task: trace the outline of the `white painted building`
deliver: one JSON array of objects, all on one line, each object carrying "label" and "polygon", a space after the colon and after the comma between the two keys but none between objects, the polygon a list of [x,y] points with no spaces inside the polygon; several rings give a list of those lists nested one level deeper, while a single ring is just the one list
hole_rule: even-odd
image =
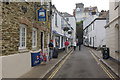
[{"label": "white painted building", "polygon": [[63,14],[62,12],[62,16],[64,16],[67,21],[70,25],[73,30],[72,31],[72,35],[73,41],[72,41],[73,43],[76,39],[76,20],[74,16],[69,14],[69,13],[64,12]]},{"label": "white painted building", "polygon": [[66,40],[68,40],[70,44],[69,46],[71,46],[72,38],[72,34],[68,34],[68,31],[64,31],[64,29],[63,31],[64,27],[68,27],[71,31],[72,30],[70,25],[67,21],[62,15],[55,7],[54,5],[52,8],[52,20],[51,18],[52,22],[52,36],[54,47],[56,47],[60,49],[65,48],[65,44],[64,44]]},{"label": "white painted building", "polygon": [[106,25],[106,18],[101,18],[97,16],[93,15],[95,16],[92,16],[89,18],[85,20],[84,20],[83,24],[83,28],[84,32],[82,33],[84,33],[83,38],[84,36],[83,43],[84,45],[89,46],[94,48],[101,47],[103,47],[101,46],[106,44],[105,36],[106,34],[105,35],[105,30],[104,26]]},{"label": "white painted building", "polygon": [[106,46],[109,48],[110,52],[110,56],[115,59],[120,61],[119,57],[120,59],[119,54],[120,56],[120,0],[109,0],[109,21],[107,25],[105,26],[106,30]]}]

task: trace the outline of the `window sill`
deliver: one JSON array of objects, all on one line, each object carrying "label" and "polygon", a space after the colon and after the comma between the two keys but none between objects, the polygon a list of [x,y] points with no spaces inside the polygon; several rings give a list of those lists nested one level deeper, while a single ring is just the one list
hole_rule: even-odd
[{"label": "window sill", "polygon": [[34,51],[39,50],[36,48],[38,47],[35,47],[31,49]]},{"label": "window sill", "polygon": [[19,52],[20,53],[29,52],[28,49],[24,48],[26,49],[19,49],[18,53]]}]

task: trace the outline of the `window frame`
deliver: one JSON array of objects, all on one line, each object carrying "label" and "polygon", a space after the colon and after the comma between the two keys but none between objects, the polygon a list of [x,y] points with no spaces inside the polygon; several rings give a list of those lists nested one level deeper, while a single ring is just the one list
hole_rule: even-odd
[{"label": "window frame", "polygon": [[[38,29],[34,28],[32,30],[32,48],[37,48],[37,30]],[[35,34],[34,32],[35,30]],[[34,36],[35,36],[35,37],[34,38]],[[34,44],[35,44],[35,45],[34,46]]]},{"label": "window frame", "polygon": [[58,27],[57,24],[57,13],[55,13],[55,26]]},{"label": "window frame", "polygon": [[[26,37],[27,39],[26,34],[27,33],[26,26],[24,24],[20,24],[19,33],[19,49],[26,49]],[[23,47],[22,45],[22,32],[23,34],[22,29],[25,28],[25,43]]]}]

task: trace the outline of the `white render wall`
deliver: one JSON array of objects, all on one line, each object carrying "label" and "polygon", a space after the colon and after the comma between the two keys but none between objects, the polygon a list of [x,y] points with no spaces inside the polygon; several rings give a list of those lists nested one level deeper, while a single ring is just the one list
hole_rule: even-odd
[{"label": "white render wall", "polygon": [[[84,30],[84,34],[85,32],[88,28],[88,32],[85,36],[85,34],[83,35],[89,39],[89,46],[92,47],[97,47],[95,48],[100,47],[103,45],[106,45],[106,37],[105,39],[106,34],[104,26],[106,25],[106,20],[100,20],[94,17],[98,17],[96,16],[93,17],[88,18],[90,19],[85,20],[83,26],[85,27],[82,27],[86,30]],[[90,42],[90,37],[91,39],[91,45]],[[83,43],[86,45],[87,45],[85,42]],[[94,41],[93,43],[93,39],[94,37]],[[86,26],[90,25],[89,26],[89,27]],[[94,25],[94,30],[93,28]],[[92,22],[93,21],[95,22]]]},{"label": "white render wall", "polygon": [[[53,14],[54,16],[52,16],[52,32],[53,30],[57,31],[59,34],[52,34],[53,37],[53,40],[54,42],[53,43],[55,48],[55,36],[59,36],[60,37],[60,47],[59,48],[63,48],[61,47],[61,39],[63,37],[63,47],[65,47],[65,45],[64,44],[66,40],[66,37],[64,37],[62,35],[66,34],[68,36],[70,37],[70,35],[68,34],[68,32],[64,32],[62,28],[62,25],[61,25],[62,23],[61,23],[61,18],[63,18],[63,21],[64,21],[64,27],[68,26],[68,22],[65,19],[64,17],[62,17],[61,13],[58,12],[56,9],[53,8],[52,10],[53,10],[54,13],[57,13],[57,26],[55,25],[55,14]],[[61,34],[61,35],[60,34]]]},{"label": "white render wall", "polygon": [[0,80],[2,79],[2,56],[0,56]]},{"label": "white render wall", "polygon": [[[118,35],[119,33],[118,32],[120,28],[120,21],[119,23],[120,19],[120,18],[115,20],[115,17],[116,19],[119,15],[120,17],[119,11],[120,13],[119,9],[120,11],[120,5],[115,11],[115,0],[110,0],[109,7],[109,20],[110,24],[109,27],[106,28],[106,42],[107,46],[110,50],[110,56],[117,60],[118,60],[119,53],[118,53],[114,51],[118,51],[119,50],[118,45],[119,44]],[[115,26],[118,25],[119,25],[119,29]],[[116,0],[116,1],[120,1],[120,0]],[[113,21],[114,20],[116,21]]]},{"label": "white render wall", "polygon": [[99,17],[97,15],[93,15],[88,18],[84,20],[83,25],[83,29],[84,29],[95,19]]},{"label": "white render wall", "polygon": [[95,29],[96,27],[95,31],[96,41],[96,45],[97,47],[101,46],[102,48],[102,45],[106,45],[106,34],[104,26],[106,25],[106,20],[96,20],[95,23]]},{"label": "white render wall", "polygon": [[68,24],[69,23],[70,24],[73,29],[74,29],[72,34],[73,42],[76,40],[76,21],[75,17],[66,17],[69,18]]},{"label": "white render wall", "polygon": [[31,55],[29,51],[28,53],[24,53],[11,55],[7,56],[2,56],[2,78],[17,78],[21,76],[26,73],[32,69],[31,64]]}]

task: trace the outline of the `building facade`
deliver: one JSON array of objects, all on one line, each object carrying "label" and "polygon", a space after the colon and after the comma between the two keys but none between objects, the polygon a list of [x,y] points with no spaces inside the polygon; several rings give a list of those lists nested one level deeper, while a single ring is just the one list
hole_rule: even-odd
[{"label": "building facade", "polygon": [[74,16],[66,12],[64,12],[63,11],[62,16],[64,16],[64,17],[70,25],[72,29],[72,37],[73,39],[72,44],[76,39],[76,20]]},{"label": "building facade", "polygon": [[119,59],[120,51],[120,47],[119,49],[120,45],[120,0],[110,0],[109,3],[109,21],[107,25],[105,26],[106,30],[106,43],[107,41],[106,46],[109,48],[110,52],[110,56],[115,59],[119,61],[120,61]]},{"label": "building facade", "polygon": [[76,9],[74,9],[73,14],[75,17],[77,21],[78,22],[82,21],[91,16],[92,15],[100,14],[98,12],[98,10],[96,6],[94,7],[89,6],[91,7],[84,7],[84,4],[82,3],[77,3],[76,5]]},{"label": "building facade", "polygon": [[[55,7],[53,4],[52,11],[52,18],[51,16],[52,20],[52,36],[54,47],[58,47],[56,48],[61,49],[65,48],[65,44],[64,44],[66,40],[68,40],[70,44],[68,45],[71,46],[71,45],[73,37],[72,39],[72,33],[69,34],[68,31],[69,30],[72,30],[70,25],[67,21],[62,15]],[[66,28],[67,30],[63,30]]]},{"label": "building facade", "polygon": [[[50,39],[50,37],[49,37],[51,33],[50,30],[51,19],[50,16],[50,6],[51,2],[14,2],[3,2],[2,5],[2,56],[0,56],[2,59],[2,77],[5,78],[17,78],[29,71],[30,71],[32,67],[31,66],[31,53],[34,53],[42,51],[44,53],[48,53],[48,45],[47,45]],[[47,14],[48,20],[45,22],[38,22],[37,17],[36,10],[40,8],[40,7],[45,8],[43,9],[47,8]],[[46,5],[49,4],[49,6],[44,6],[42,5]]]},{"label": "building facade", "polygon": [[84,32],[83,38],[84,36],[83,44],[87,46],[95,48],[102,47],[104,45],[106,45],[106,41],[105,37],[106,35],[104,26],[106,25],[106,18],[101,18],[97,16],[92,16],[88,18],[89,19],[84,20],[83,25],[83,31],[84,29],[83,33]]}]

